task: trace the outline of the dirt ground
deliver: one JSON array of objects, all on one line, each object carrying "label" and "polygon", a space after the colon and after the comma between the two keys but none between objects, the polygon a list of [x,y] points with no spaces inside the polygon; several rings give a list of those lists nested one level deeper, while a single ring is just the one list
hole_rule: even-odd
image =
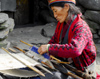
[{"label": "dirt ground", "polygon": [[[43,37],[45,36],[41,35],[41,31],[44,27],[46,31],[46,33],[48,36],[53,35],[55,27],[55,24],[52,23],[44,25],[35,26],[31,24],[16,26],[18,28],[14,28],[14,29],[8,36],[7,40],[11,42],[11,48],[13,46],[17,46],[23,49],[26,49],[30,47],[20,42],[20,40],[22,40],[26,42],[31,44],[32,43],[34,45],[38,45],[38,46],[42,44],[48,43],[48,42],[50,39],[50,37]],[[96,67],[96,71],[100,74],[100,44],[96,44],[98,53],[97,54],[96,63],[97,63]]]}]

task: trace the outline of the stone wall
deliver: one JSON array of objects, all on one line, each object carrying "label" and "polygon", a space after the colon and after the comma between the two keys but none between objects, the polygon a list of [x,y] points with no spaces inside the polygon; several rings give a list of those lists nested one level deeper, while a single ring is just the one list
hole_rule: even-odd
[{"label": "stone wall", "polygon": [[[85,18],[86,21],[90,27],[93,34],[94,39],[95,43],[100,43],[100,39],[99,41],[100,37],[100,0],[76,0],[76,4],[77,2],[76,6],[78,6],[81,10],[82,13]],[[43,15],[42,13],[42,16],[46,16],[48,15]],[[45,19],[46,21],[46,18]],[[48,19],[49,19],[49,18],[48,17]]]},{"label": "stone wall", "polygon": [[10,42],[6,40],[8,36],[9,33],[13,30],[14,26],[14,20],[11,18],[9,18],[8,14],[4,13],[0,13],[0,48],[3,47],[8,48],[10,46]]},{"label": "stone wall", "polygon": [[[77,6],[81,9],[82,13],[86,20],[86,21],[90,27],[93,34],[94,39],[95,43],[100,43],[100,39],[99,41],[100,37],[100,0],[76,0],[76,4],[77,2],[76,6]],[[52,19],[48,18],[48,15],[50,18],[50,15],[46,14],[47,9],[46,11],[45,7],[47,7],[43,5],[42,7],[43,7],[44,8],[43,11],[41,9],[41,16],[45,17],[45,21],[46,20],[50,19],[50,20],[48,21],[46,22],[50,22],[50,21],[51,20],[52,20],[51,23],[53,20]],[[38,0],[40,4],[40,2],[42,3],[39,5],[41,8],[41,5],[45,2],[42,2],[42,0],[40,1]],[[45,5],[47,5],[46,2]]]},{"label": "stone wall", "polygon": [[100,0],[77,0],[77,6],[81,9],[83,14],[86,19],[86,20],[90,27],[93,34],[95,40],[93,40],[97,43],[100,43],[99,38],[100,40]]},{"label": "stone wall", "polygon": [[[100,40],[100,0],[76,0],[76,4],[77,2],[76,6],[77,6],[81,9],[82,13],[84,16],[86,20],[86,21],[90,27],[93,34],[94,40],[96,43],[100,43],[99,38]],[[34,11],[34,15],[36,15],[32,18],[34,18],[34,22],[38,20],[45,21],[46,23],[55,22],[55,19],[53,19],[54,17],[52,15],[52,11],[50,11],[50,8],[48,6],[47,0],[37,0],[34,5],[35,6]]]},{"label": "stone wall", "polygon": [[[21,25],[31,23],[29,22],[36,24],[42,23],[44,24],[53,22],[57,22],[53,16],[51,9],[48,7],[48,3],[47,0],[15,0],[14,1],[16,1],[16,11],[14,12],[8,12],[10,13],[6,12],[8,15],[9,13],[9,17],[14,18],[15,24],[17,25]],[[95,42],[100,43],[100,41],[97,39],[100,39],[100,0],[75,0],[77,1],[77,5],[82,11],[82,13],[85,17],[87,22],[91,28],[93,35],[95,39]],[[6,1],[8,0],[4,0]],[[12,1],[12,0],[9,0],[11,1]],[[15,7],[14,8],[15,10]]]}]

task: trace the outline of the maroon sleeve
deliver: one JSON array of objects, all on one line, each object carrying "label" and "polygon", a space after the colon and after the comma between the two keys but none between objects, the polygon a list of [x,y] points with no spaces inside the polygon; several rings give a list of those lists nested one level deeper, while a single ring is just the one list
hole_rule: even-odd
[{"label": "maroon sleeve", "polygon": [[[81,27],[76,29],[75,28],[74,35],[71,40],[71,43],[67,44],[50,44],[49,50],[49,54],[52,55],[60,57],[68,58],[71,57],[71,58],[78,57],[80,55],[81,55],[82,52],[88,42],[89,41],[87,40],[92,38],[91,37],[92,36],[88,34],[90,33],[91,34],[89,31],[91,29],[89,29],[85,27]],[[88,37],[91,36],[89,37],[91,38]]]}]

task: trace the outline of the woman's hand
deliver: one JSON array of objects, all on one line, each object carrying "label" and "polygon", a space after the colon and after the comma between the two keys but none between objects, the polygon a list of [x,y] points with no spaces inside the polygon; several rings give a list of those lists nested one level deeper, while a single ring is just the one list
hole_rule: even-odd
[{"label": "woman's hand", "polygon": [[47,52],[47,46],[48,48],[47,44],[45,45],[41,45],[38,49],[38,51],[41,55]]}]

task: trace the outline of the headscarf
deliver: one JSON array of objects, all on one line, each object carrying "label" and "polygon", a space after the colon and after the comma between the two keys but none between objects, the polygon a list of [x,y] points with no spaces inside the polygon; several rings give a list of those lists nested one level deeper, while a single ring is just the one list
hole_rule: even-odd
[{"label": "headscarf", "polygon": [[76,4],[76,1],[74,0],[48,0],[49,4],[50,5],[54,3],[62,2],[69,3]]}]

